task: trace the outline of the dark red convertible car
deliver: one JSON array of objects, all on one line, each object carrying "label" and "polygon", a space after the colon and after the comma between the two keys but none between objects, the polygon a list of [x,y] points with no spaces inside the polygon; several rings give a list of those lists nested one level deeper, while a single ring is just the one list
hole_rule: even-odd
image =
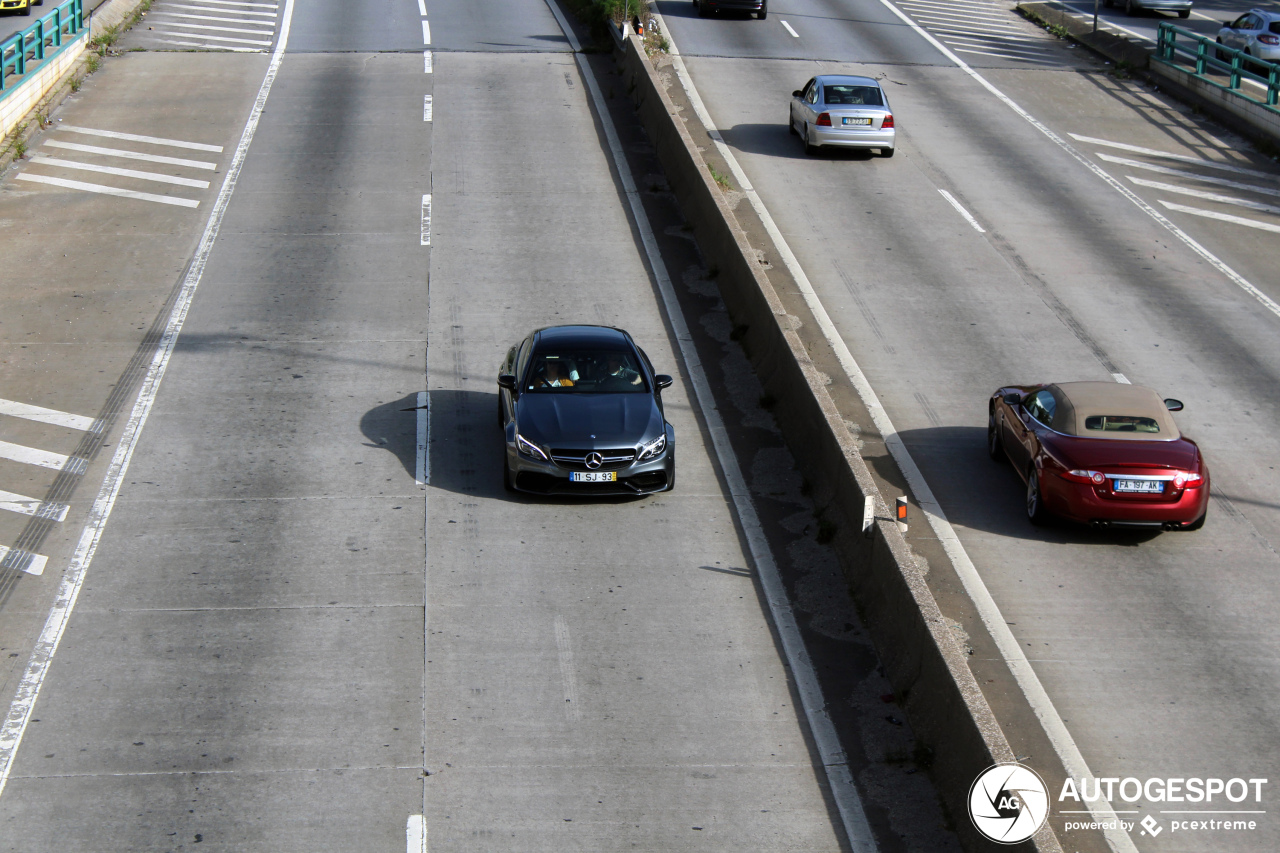
[{"label": "dark red convertible car", "polygon": [[1151,389],[1119,383],[1083,381],[1043,385],[1002,387],[989,399],[988,451],[995,461],[1010,460],[1026,483],[1026,512],[1032,523],[1043,523],[1050,514],[1099,527],[1132,526],[1196,530],[1205,523],[1210,486],[1208,469],[1197,444],[1182,436],[1170,413],[1184,408],[1178,400],[1163,399]]}]

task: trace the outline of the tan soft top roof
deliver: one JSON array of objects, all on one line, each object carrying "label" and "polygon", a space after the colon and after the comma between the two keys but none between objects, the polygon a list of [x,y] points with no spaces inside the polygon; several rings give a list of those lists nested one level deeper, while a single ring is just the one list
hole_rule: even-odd
[{"label": "tan soft top roof", "polygon": [[[1057,403],[1051,428],[1068,435],[1127,440],[1174,440],[1180,438],[1180,432],[1162,398],[1154,390],[1140,386],[1098,381],[1081,381],[1054,384],[1047,387]],[[1159,433],[1114,431],[1103,432],[1085,429],[1085,419],[1092,416],[1132,416],[1150,418],[1160,426]]]}]

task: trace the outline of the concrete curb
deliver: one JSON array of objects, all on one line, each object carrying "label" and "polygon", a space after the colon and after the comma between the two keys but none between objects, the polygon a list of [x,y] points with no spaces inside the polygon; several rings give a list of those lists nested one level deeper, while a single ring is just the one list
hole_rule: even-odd
[{"label": "concrete curb", "polygon": [[18,105],[12,115],[0,113],[0,173],[14,162],[17,153],[43,126],[40,117],[49,115],[89,73],[87,47],[91,40],[128,21],[146,0],[103,0],[89,10],[89,25],[78,38],[78,42],[61,53],[5,99]]},{"label": "concrete curb", "polygon": [[1153,50],[1134,43],[1126,38],[1102,31],[1092,32],[1091,25],[1067,14],[1061,4],[1051,1],[1018,3],[1017,10],[1033,22],[1064,27],[1071,40],[1083,45],[1117,64],[1124,63],[1147,80],[1182,102],[1202,111],[1237,133],[1274,150],[1280,148],[1280,113],[1265,106],[1251,102],[1198,79],[1194,74],[1156,58]]},{"label": "concrete curb", "polygon": [[[931,772],[966,850],[991,850],[991,842],[979,835],[968,818],[968,793],[976,777],[990,765],[1016,758],[906,542],[893,521],[858,448],[858,438],[844,421],[828,388],[829,378],[818,370],[797,329],[817,323],[811,316],[789,314],[770,280],[762,273],[756,252],[712,176],[692,133],[707,134],[694,117],[682,115],[667,93],[664,77],[646,58],[640,39],[633,35],[623,40],[615,34],[623,76],[673,191],[707,261],[718,270],[718,287],[735,324],[746,331],[741,339],[765,391],[777,401],[773,413],[818,502],[842,520],[833,543],[888,676],[919,739],[933,750]],[[1058,853],[1062,848],[1047,823],[1033,839],[1009,849]],[[873,538],[862,537],[860,520],[867,495],[876,500],[877,516]]]}]

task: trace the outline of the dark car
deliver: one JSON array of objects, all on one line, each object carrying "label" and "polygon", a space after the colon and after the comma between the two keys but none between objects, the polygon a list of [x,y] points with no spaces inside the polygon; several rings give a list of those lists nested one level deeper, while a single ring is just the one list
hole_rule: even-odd
[{"label": "dark car", "polygon": [[656,373],[648,357],[625,331],[609,327],[574,325],[539,329],[511,348],[499,370],[499,422],[505,433],[503,476],[506,489],[548,495],[640,495],[672,490],[675,480],[675,432],[664,416],[660,392],[672,384],[672,377]]},{"label": "dark car", "polygon": [[1209,472],[1197,443],[1181,435],[1170,413],[1184,408],[1180,401],[1162,398],[1152,389],[1127,384],[1103,382],[1071,382],[1045,385],[1007,386],[998,390],[989,400],[988,452],[995,461],[1010,460],[1026,483],[1026,512],[1032,523],[1043,523],[1050,513],[1095,526],[1143,526],[1170,529],[1199,529],[1205,521],[1210,491]]},{"label": "dark car", "polygon": [[757,18],[762,20],[767,17],[767,0],[693,0],[694,5],[700,17],[705,17],[714,12],[722,11],[731,11],[753,13]]}]

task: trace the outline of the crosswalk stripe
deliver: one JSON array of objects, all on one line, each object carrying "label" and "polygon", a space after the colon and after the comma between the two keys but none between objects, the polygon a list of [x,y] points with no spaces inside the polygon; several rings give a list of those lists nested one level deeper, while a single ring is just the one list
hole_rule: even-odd
[{"label": "crosswalk stripe", "polygon": [[2,490],[0,490],[0,509],[30,516],[35,516],[60,522],[64,521],[69,510],[69,505],[57,503],[49,503]]},{"label": "crosswalk stripe", "polygon": [[[995,50],[1011,52],[1016,55],[1021,54],[1044,54],[1044,51],[1035,48],[1006,45],[964,36],[948,36],[943,39],[949,44],[959,44],[972,47],[977,46]],[[1038,55],[1033,58],[1043,58]]]},{"label": "crosswalk stripe", "polygon": [[102,194],[192,208],[198,207],[199,202],[195,200],[140,192],[84,182],[74,181],[41,175],[34,175],[26,172],[15,175],[16,179],[47,184],[67,188]]},{"label": "crosswalk stripe", "polygon": [[7,459],[20,463],[34,465],[54,470],[62,470],[67,464],[71,457],[65,455],[23,446],[0,440],[0,459]]},{"label": "crosswalk stripe", "polygon": [[[1045,65],[1047,61],[1042,58],[1017,56],[994,52],[954,47],[955,52],[987,56],[1015,61],[1033,63]],[[1048,64],[1058,64],[1050,61]]]},{"label": "crosswalk stripe", "polygon": [[87,417],[9,400],[0,399],[0,414],[86,431],[93,431],[96,423],[94,418]]},{"label": "crosswalk stripe", "polygon": [[257,48],[240,47],[229,45],[217,45],[206,42],[183,41],[167,39],[153,38],[150,40],[156,43],[163,44],[186,47],[192,47],[221,50],[237,52],[256,52],[260,53],[264,50]]},{"label": "crosswalk stripe", "polygon": [[984,17],[950,14],[945,15],[929,13],[931,14],[915,14],[918,21],[929,21],[959,23],[971,26],[982,26],[988,29],[998,29],[1026,36],[1027,32],[1020,27],[999,23]]},{"label": "crosswalk stripe", "polygon": [[[199,24],[193,24],[184,21],[180,23],[158,22],[156,23],[168,23],[172,26],[181,26],[195,30],[206,30],[216,32],[222,32],[246,34],[262,36],[273,34],[273,30],[257,29],[250,29],[231,27],[223,27]],[[197,16],[175,15],[168,16],[183,18]]]},{"label": "crosswalk stripe", "polygon": [[1259,186],[1212,176],[1202,175],[1184,170],[1176,169],[1113,156],[1100,152],[1097,156],[1104,161],[1139,169],[1191,179],[1206,183],[1263,194],[1280,197],[1280,189]]},{"label": "crosswalk stripe", "polygon": [[975,42],[997,47],[1032,51],[1042,53],[1047,52],[1045,48],[1024,40],[990,36],[972,31],[948,28],[935,28],[934,32],[939,34],[943,37]]},{"label": "crosswalk stripe", "polygon": [[278,9],[278,5],[273,3],[237,2],[230,2],[230,0],[199,0],[203,3],[231,6],[273,9]]},{"label": "crosswalk stripe", "polygon": [[84,163],[36,155],[31,158],[31,162],[56,167],[101,173],[171,184],[206,189],[210,186],[209,182],[150,172],[117,168]]},{"label": "crosswalk stripe", "polygon": [[1130,176],[1125,177],[1130,181],[1141,186],[1222,203],[1245,207],[1256,211],[1280,215],[1280,207],[1237,197],[1202,191],[1161,182],[1150,181]]},{"label": "crosswalk stripe", "polygon": [[[226,42],[234,44],[246,44],[267,47],[271,46],[271,41],[266,41],[229,37],[215,36],[178,30],[171,31],[167,30],[162,30],[169,34],[204,40],[206,42]],[[166,25],[156,22],[157,27],[165,27]],[[168,26],[185,26],[176,24]],[[213,47],[219,45],[207,45]]]},{"label": "crosswalk stripe", "polygon": [[77,143],[69,143],[54,139],[44,141],[44,146],[88,153],[92,153],[170,165],[183,166],[208,170],[216,169],[217,164],[203,161],[197,161],[143,153],[128,150],[84,145]]},{"label": "crosswalk stripe", "polygon": [[[168,3],[163,9],[182,9],[186,10],[212,12],[223,15],[237,14],[255,16],[265,18],[274,19],[278,16],[276,12],[259,12],[239,9],[233,10],[225,10],[212,7],[174,3]],[[219,20],[222,18],[209,18],[212,20]]]},{"label": "crosswalk stripe", "polygon": [[1213,211],[1178,204],[1161,199],[1159,203],[1171,210],[1182,212],[1189,214],[1276,233],[1280,233],[1280,225],[1273,224]]},{"label": "crosswalk stripe", "polygon": [[42,574],[47,564],[48,557],[34,554],[25,551],[10,549],[4,546],[0,546],[0,566],[20,569],[25,572],[37,576]]},{"label": "crosswalk stripe", "polygon": [[1070,133],[1071,137],[1083,143],[1103,146],[1165,159],[1170,159],[1219,170],[1233,172],[1274,181],[1280,180],[1280,176],[1275,174],[1210,160],[1190,155],[1186,155],[1101,139]]},{"label": "crosswalk stripe", "polygon": [[222,146],[171,139],[89,128],[78,126],[59,124],[56,129],[60,131],[67,131],[87,135],[91,135],[127,141],[135,141],[181,148],[219,153],[224,152]]}]

